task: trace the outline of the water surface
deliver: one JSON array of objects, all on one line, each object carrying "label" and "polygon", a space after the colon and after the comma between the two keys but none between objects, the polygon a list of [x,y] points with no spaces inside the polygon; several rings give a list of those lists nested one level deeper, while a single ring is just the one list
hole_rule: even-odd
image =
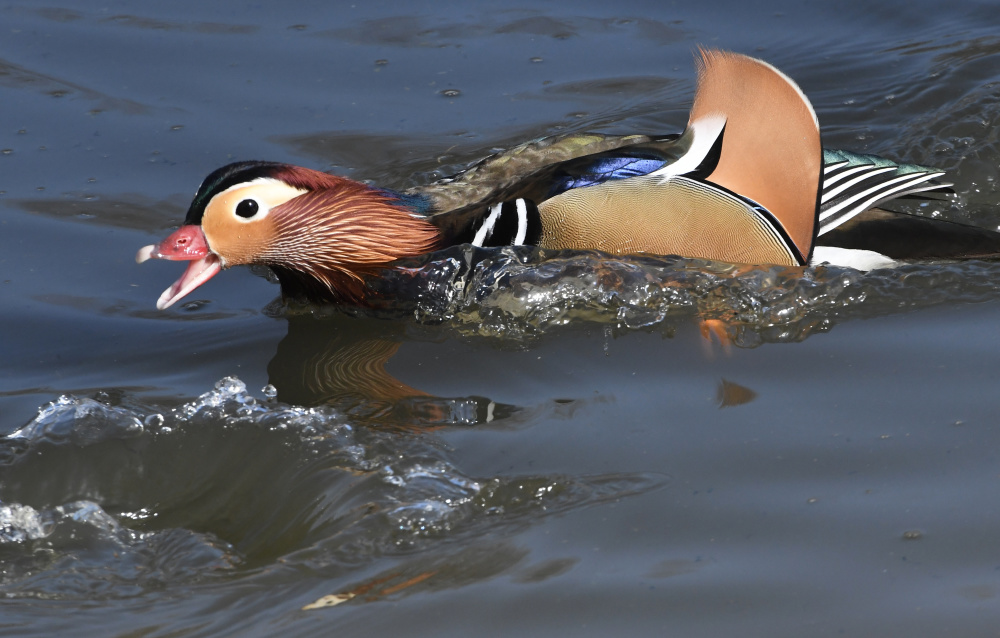
[{"label": "water surface", "polygon": [[[180,273],[176,263],[133,264],[135,250],[175,228],[203,175],[229,161],[272,158],[400,188],[445,176],[495,150],[535,137],[570,131],[671,133],[683,128],[693,89],[692,52],[701,44],[760,56],[796,78],[817,109],[826,145],[943,167],[959,195],[951,202],[909,205],[914,212],[998,229],[1000,22],[991,3],[660,3],[646,8],[554,2],[483,8],[462,3],[144,4],[13,4],[2,8],[0,166],[0,323],[0,490],[1,632],[11,635],[265,636],[270,635],[509,635],[882,636],[995,635],[1000,618],[998,367],[1000,356],[1000,266],[991,263],[919,264],[865,274],[837,268],[743,270],[696,260],[453,249],[413,262],[429,295],[367,314],[281,306],[267,277],[242,268],[220,274],[177,308],[156,312],[155,299]],[[700,334],[704,318],[724,327],[729,347]]]}]

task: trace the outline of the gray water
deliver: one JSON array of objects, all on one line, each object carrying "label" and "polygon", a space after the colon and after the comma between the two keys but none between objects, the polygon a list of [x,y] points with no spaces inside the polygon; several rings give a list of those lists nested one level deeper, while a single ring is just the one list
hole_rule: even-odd
[{"label": "gray water", "polygon": [[[827,145],[945,168],[959,195],[951,202],[909,204],[911,212],[999,228],[1000,14],[991,2],[669,3],[612,6],[590,2],[483,5],[464,3],[120,3],[11,4],[0,9],[0,322],[0,634],[20,636],[520,635],[833,636],[996,636],[1000,625],[1000,427],[996,389],[1000,356],[1000,264],[914,264],[865,274],[841,268],[739,270],[698,260],[453,249],[416,261],[426,295],[366,313],[283,306],[263,272],[227,270],[168,312],[155,311],[155,298],[181,273],[178,263],[134,264],[135,249],[158,240],[178,224],[200,179],[225,162],[247,159],[282,160],[400,189],[450,174],[498,148],[565,131],[671,133],[683,129],[693,89],[692,52],[701,44],[760,56],[792,76],[812,98]],[[699,333],[704,319],[719,321],[726,343]]]}]

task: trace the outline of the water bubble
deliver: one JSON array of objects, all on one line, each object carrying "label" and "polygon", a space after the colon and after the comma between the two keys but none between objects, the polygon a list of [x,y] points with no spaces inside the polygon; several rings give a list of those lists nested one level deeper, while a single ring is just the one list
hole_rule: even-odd
[{"label": "water bubble", "polygon": [[194,300],[181,304],[180,308],[186,311],[192,312],[196,311],[210,303],[210,300]]},{"label": "water bubble", "polygon": [[452,97],[456,97],[461,95],[461,91],[457,89],[446,89],[439,92],[442,96],[451,98]]},{"label": "water bubble", "polygon": [[121,512],[117,515],[121,518],[136,521],[143,521],[148,519],[155,518],[158,514],[148,508],[141,508],[137,510]]},{"label": "water bubble", "polygon": [[158,413],[154,413],[146,416],[144,420],[144,425],[149,428],[156,430],[162,427],[165,421],[164,416]]},{"label": "water bubble", "polygon": [[276,398],[278,393],[277,388],[271,384],[267,384],[262,388],[261,392],[267,399],[272,400]]},{"label": "water bubble", "polygon": [[48,535],[48,526],[37,510],[29,506],[18,504],[10,504],[8,505],[0,505],[0,544],[11,543],[19,543],[44,537]]},{"label": "water bubble", "polygon": [[246,386],[239,378],[230,376],[222,379],[215,384],[215,389],[224,394],[230,395],[234,395],[242,393],[246,391]]}]

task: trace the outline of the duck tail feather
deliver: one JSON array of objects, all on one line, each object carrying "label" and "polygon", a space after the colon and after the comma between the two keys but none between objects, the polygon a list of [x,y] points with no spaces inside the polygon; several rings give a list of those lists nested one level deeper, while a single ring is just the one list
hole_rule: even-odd
[{"label": "duck tail feather", "polygon": [[862,213],[894,199],[928,193],[941,195],[953,192],[950,183],[936,181],[946,173],[933,168],[911,164],[899,164],[879,156],[839,151],[825,151],[826,163],[821,191],[818,236],[827,233]]}]

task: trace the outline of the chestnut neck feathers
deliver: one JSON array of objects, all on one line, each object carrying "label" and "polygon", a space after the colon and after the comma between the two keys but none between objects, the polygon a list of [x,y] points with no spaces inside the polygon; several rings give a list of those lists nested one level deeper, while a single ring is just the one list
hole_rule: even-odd
[{"label": "chestnut neck feathers", "polygon": [[439,233],[434,226],[404,209],[390,195],[358,183],[345,180],[335,187],[306,192],[271,213],[275,215],[273,240],[257,257],[257,262],[275,267],[286,295],[323,298],[335,301],[361,302],[366,294],[363,277],[398,259],[430,252],[439,246]]},{"label": "chestnut neck feathers", "polygon": [[[436,228],[411,210],[391,192],[373,188],[361,183],[306,168],[271,162],[240,162],[220,168],[210,175],[199,188],[184,223],[200,225],[212,250],[221,257],[225,266],[252,264],[268,265],[276,270],[286,295],[302,295],[312,299],[359,302],[364,298],[363,276],[399,258],[426,253],[438,247],[440,239]],[[255,214],[247,216],[248,209],[238,209],[252,199]],[[278,189],[279,195],[264,194],[264,189]]]}]

